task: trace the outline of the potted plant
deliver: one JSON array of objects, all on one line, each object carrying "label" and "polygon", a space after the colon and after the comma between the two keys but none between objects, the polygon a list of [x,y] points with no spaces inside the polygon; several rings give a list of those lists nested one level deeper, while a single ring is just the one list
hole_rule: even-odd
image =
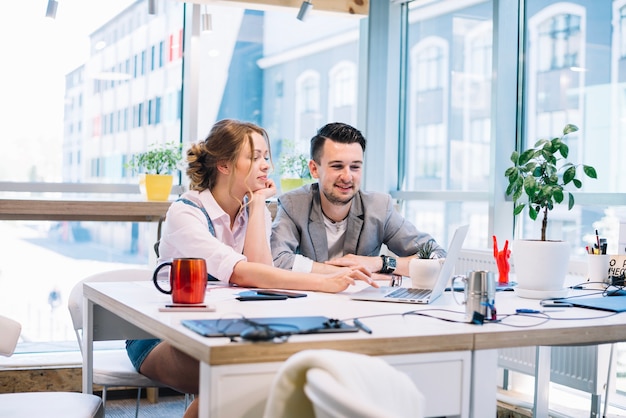
[{"label": "potted plant", "polygon": [[159,201],[167,201],[169,196],[173,182],[173,172],[178,169],[182,161],[182,156],[181,145],[173,142],[168,142],[164,144],[153,144],[149,146],[147,151],[133,155],[126,166],[135,172],[140,173],[140,188],[145,190],[146,196],[148,200]]},{"label": "potted plant", "polygon": [[411,280],[411,287],[423,289],[432,288],[437,280],[439,273],[445,261],[445,258],[433,258],[436,254],[436,244],[434,240],[430,240],[423,243],[418,244],[417,251],[414,258],[409,261],[409,276]]},{"label": "potted plant", "polygon": [[[506,169],[505,176],[508,180],[506,195],[512,197],[514,204],[514,216],[521,214],[526,207],[530,218],[534,222],[541,214],[541,240],[514,240],[512,244],[512,253],[520,296],[543,298],[548,297],[557,297],[564,293],[563,286],[569,258],[569,246],[567,242],[546,240],[549,212],[557,205],[567,200],[569,211],[573,208],[575,201],[573,194],[565,189],[570,186],[581,189],[583,176],[596,180],[597,174],[594,167],[582,164],[574,164],[568,161],[569,149],[564,140],[565,136],[579,130],[575,125],[568,124],[563,129],[562,136],[549,139],[542,139],[536,142],[534,146],[522,152],[514,151],[511,155],[512,166]],[[579,177],[580,167],[584,175]]]},{"label": "potted plant", "polygon": [[281,190],[283,193],[290,190],[297,188],[313,180],[308,167],[309,159],[305,153],[297,151],[293,141],[284,140],[284,146],[285,150],[280,156],[279,163]]}]

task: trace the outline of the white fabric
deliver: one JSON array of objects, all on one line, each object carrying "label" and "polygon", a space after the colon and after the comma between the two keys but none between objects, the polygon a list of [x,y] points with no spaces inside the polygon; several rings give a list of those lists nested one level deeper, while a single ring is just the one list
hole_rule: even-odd
[{"label": "white fabric", "polygon": [[291,271],[297,272],[311,273],[313,266],[313,260],[304,256],[297,254],[294,259],[294,263]]},{"label": "white fabric", "polygon": [[79,418],[103,418],[104,416],[101,399],[94,395],[80,393],[64,392],[29,392],[27,393],[18,393],[0,394],[0,417],[23,418],[48,417]]},{"label": "white fabric", "polygon": [[[336,380],[337,384],[346,390],[337,395],[344,397],[349,393],[349,399],[339,399],[340,403],[354,403],[350,418],[367,417],[392,417],[396,418],[409,417],[413,418],[423,416],[424,404],[424,397],[407,375],[399,371],[381,359],[360,354],[330,350],[304,350],[290,357],[279,370],[272,385],[264,413],[264,418],[285,418],[289,417],[314,418],[315,414],[311,402],[304,392],[304,388],[307,383],[307,372],[311,369],[319,369],[325,371]],[[359,411],[373,411],[370,415],[365,414],[359,415]]]},{"label": "white fabric", "polygon": [[[160,257],[159,262],[179,257],[200,257],[206,259],[208,273],[221,281],[228,282],[235,265],[246,258],[242,253],[243,249],[248,218],[247,210],[243,209],[235,220],[232,231],[230,227],[230,218],[217,203],[209,190],[199,191],[189,191],[180,196],[194,202],[205,208],[213,224],[215,231],[215,237],[209,231],[205,215],[197,208],[182,202],[174,202],[167,211],[159,246]],[[265,208],[267,242],[269,247],[271,229],[271,213]]]},{"label": "white fabric", "polygon": [[11,356],[13,354],[21,333],[21,324],[18,322],[9,318],[0,315],[0,335],[2,336],[0,339],[0,355],[7,357]]},{"label": "white fabric", "polygon": [[[328,245],[328,255],[329,259],[340,257],[344,255],[343,249],[345,240],[345,234],[347,226],[347,219],[337,222],[332,221],[324,216],[324,220]],[[292,271],[309,273],[312,272],[314,260],[311,259],[300,254],[295,255]]]}]

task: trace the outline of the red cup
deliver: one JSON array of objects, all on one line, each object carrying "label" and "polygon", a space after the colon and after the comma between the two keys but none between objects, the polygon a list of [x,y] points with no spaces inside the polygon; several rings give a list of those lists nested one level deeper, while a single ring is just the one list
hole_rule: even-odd
[{"label": "red cup", "polygon": [[[172,302],[179,304],[198,304],[204,302],[207,283],[207,273],[206,262],[204,258],[176,258],[171,261],[161,263],[154,272],[153,277],[153,281],[157,289],[163,293],[172,295]],[[166,266],[170,266],[169,278],[170,284],[170,290],[161,288],[158,282],[159,271]]]}]

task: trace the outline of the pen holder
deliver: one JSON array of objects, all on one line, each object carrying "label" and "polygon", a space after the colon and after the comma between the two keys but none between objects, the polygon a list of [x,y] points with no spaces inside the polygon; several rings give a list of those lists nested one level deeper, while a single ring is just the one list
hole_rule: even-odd
[{"label": "pen holder", "polygon": [[587,281],[586,288],[604,290],[610,283],[608,277],[610,255],[606,254],[587,254]]}]

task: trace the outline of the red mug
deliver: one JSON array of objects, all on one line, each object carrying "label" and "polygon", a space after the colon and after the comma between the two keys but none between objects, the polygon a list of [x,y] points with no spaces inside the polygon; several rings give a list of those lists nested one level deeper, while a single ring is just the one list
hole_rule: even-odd
[{"label": "red mug", "polygon": [[[204,258],[176,258],[171,261],[161,263],[154,272],[153,277],[153,281],[157,289],[163,293],[172,295],[172,302],[182,304],[196,304],[204,302],[205,294],[207,283],[207,273],[206,262]],[[169,290],[161,288],[158,282],[159,271],[166,266],[170,266],[169,278],[170,286]]]}]

